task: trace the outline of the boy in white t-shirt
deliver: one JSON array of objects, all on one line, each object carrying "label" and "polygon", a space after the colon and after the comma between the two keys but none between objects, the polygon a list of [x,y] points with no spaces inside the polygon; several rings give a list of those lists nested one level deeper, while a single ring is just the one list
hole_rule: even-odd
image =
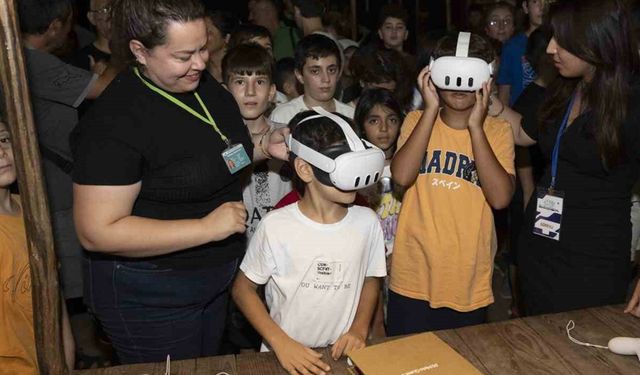
[{"label": "boy in white t-shirt", "polygon": [[354,108],[335,99],[334,96],[337,84],[340,78],[342,64],[340,50],[334,41],[328,37],[320,34],[310,34],[301,39],[295,49],[295,75],[297,79],[304,87],[304,94],[286,103],[278,105],[271,114],[270,119],[275,122],[288,123],[297,114],[303,111],[309,110],[313,107],[319,106],[330,112],[336,112],[352,119],[354,114]]},{"label": "boy in white t-shirt", "polygon": [[[291,374],[330,371],[329,366],[321,360],[321,354],[310,348],[332,346],[332,357],[336,359],[354,349],[364,347],[370,324],[377,301],[381,278],[386,275],[383,232],[376,214],[368,208],[351,205],[355,198],[355,191],[343,191],[332,186],[327,174],[291,153],[290,159],[295,169],[294,183],[301,186],[302,199],[296,203],[271,212],[261,222],[249,245],[232,292],[233,298],[243,313],[263,338],[263,349],[272,348],[283,367]],[[293,138],[332,159],[350,150],[340,126],[328,117],[308,118],[317,112],[307,111],[296,116],[290,123]],[[261,301],[255,289],[266,283],[265,295],[269,311]]]},{"label": "boy in white t-shirt", "polygon": [[[273,122],[266,118],[265,115],[276,92],[272,78],[274,70],[274,63],[271,54],[264,48],[257,44],[250,43],[239,45],[230,49],[226,54],[222,62],[222,72],[224,85],[230,91],[237,103],[244,121],[252,137],[266,137],[269,131],[287,125]],[[246,176],[243,188],[243,201],[247,211],[246,234],[250,239],[256,229],[259,222],[275,205],[283,197],[292,190],[291,179],[291,174],[283,161],[275,159],[267,159],[252,166],[250,174]]]}]

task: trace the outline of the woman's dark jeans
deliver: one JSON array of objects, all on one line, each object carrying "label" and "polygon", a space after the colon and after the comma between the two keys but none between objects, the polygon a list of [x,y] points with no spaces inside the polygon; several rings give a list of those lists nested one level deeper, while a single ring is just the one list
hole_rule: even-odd
[{"label": "woman's dark jeans", "polygon": [[217,355],[225,326],[229,289],[238,265],[238,259],[225,264],[195,269],[163,269],[152,263],[144,261],[129,261],[97,260],[84,256],[85,303],[97,318],[110,339],[120,362],[124,364],[164,361],[169,353],[173,360]]}]

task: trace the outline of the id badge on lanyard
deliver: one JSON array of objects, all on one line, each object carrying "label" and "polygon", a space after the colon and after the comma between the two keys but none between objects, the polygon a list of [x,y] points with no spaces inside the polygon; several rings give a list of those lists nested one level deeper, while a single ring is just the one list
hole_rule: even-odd
[{"label": "id badge on lanyard", "polygon": [[560,240],[562,218],[563,214],[563,210],[564,192],[555,189],[558,170],[558,160],[560,144],[567,125],[569,116],[571,112],[575,99],[574,93],[567,109],[557,135],[552,155],[551,166],[551,185],[548,187],[539,187],[537,191],[536,211],[533,228],[533,234],[556,241]]}]

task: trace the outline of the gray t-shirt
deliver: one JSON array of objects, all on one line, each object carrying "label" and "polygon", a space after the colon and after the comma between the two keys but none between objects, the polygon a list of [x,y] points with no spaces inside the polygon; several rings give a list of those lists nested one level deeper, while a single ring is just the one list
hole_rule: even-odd
[{"label": "gray t-shirt", "polygon": [[[33,109],[34,119],[40,144],[66,160],[71,160],[71,153],[69,143],[69,135],[78,122],[77,108],[85,98],[91,85],[97,76],[90,72],[67,64],[51,54],[34,49],[25,48],[25,55],[27,74]],[[72,181],[70,176],[48,158],[44,157],[42,159],[50,206],[53,212],[72,208]]]}]

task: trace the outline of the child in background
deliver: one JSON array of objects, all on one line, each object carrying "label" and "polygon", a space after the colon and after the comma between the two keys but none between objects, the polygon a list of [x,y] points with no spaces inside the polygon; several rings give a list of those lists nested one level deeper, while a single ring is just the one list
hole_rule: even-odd
[{"label": "child in background", "polygon": [[[356,191],[342,191],[327,183],[328,175],[291,152],[290,158],[299,181],[305,188],[300,201],[269,213],[260,224],[250,243],[231,294],[241,310],[263,338],[263,350],[272,349],[283,367],[291,374],[310,373],[320,374],[331,370],[321,359],[321,354],[311,349],[332,345],[332,357],[336,359],[352,350],[364,347],[375,308],[380,285],[379,278],[386,275],[383,234],[377,217],[371,209],[352,205]],[[318,114],[312,110],[297,115],[290,123],[292,137],[312,149],[331,158],[350,152],[345,136],[336,119],[326,116],[308,118]],[[256,289],[266,283],[267,309],[258,296]]]},{"label": "child in background", "polygon": [[[14,161],[12,143],[8,128],[0,116],[0,284],[3,288],[0,292],[0,309],[2,313],[0,321],[0,374],[39,374],[35,344],[31,281],[28,248],[22,209],[19,196],[11,194],[10,187],[16,180],[16,171]],[[74,368],[74,343],[64,302],[62,304],[63,318],[62,327],[66,361],[69,368]]]},{"label": "child in background", "polygon": [[297,80],[305,87],[302,95],[286,103],[277,106],[271,114],[271,120],[281,123],[288,123],[295,115],[312,107],[319,106],[330,112],[336,112],[352,119],[355,109],[333,98],[340,75],[342,62],[340,50],[334,41],[326,36],[318,34],[310,34],[300,40],[295,50],[295,73]]},{"label": "child in background", "polygon": [[[389,270],[390,262],[401,205],[403,189],[392,181],[390,168],[391,160],[395,152],[397,139],[403,119],[402,108],[389,90],[378,88],[365,90],[361,96],[356,108],[354,120],[356,132],[361,136],[385,152],[386,160],[381,180],[377,184],[360,192],[377,213],[383,229],[387,261],[387,269]],[[387,298],[387,286],[385,281],[378,304],[372,325],[372,337],[385,337],[384,318],[384,308]]]},{"label": "child in background", "polygon": [[[295,59],[287,57],[279,60],[276,64],[276,69],[274,77],[274,82],[278,91],[282,93],[286,96],[286,100],[282,103],[292,100],[301,95],[298,87],[299,83],[297,81],[294,70],[295,70]],[[275,103],[278,104],[283,104],[281,103]]]},{"label": "child in background", "polygon": [[[265,136],[271,129],[287,126],[275,123],[266,118],[265,114],[275,94],[276,88],[272,80],[274,66],[272,57],[264,48],[255,44],[246,44],[230,49],[223,60],[222,65],[224,83],[233,96],[237,103],[244,121],[252,137],[259,136]],[[247,212],[247,228],[246,233],[249,238],[253,235],[260,221],[275,205],[283,196],[292,190],[289,173],[284,170],[285,164],[282,160],[269,159],[254,165],[243,189],[243,199]]]},{"label": "child in background", "polygon": [[[418,84],[426,106],[424,111],[411,112],[405,119],[398,142],[398,149],[391,166],[393,181],[406,187],[397,230],[390,276],[388,311],[388,331],[391,336],[483,323],[486,319],[486,307],[493,302],[491,281],[496,244],[492,208],[501,209],[508,206],[514,190],[514,146],[513,135],[507,122],[487,116],[491,80],[484,82],[481,90],[471,92],[436,89],[427,66],[418,76]],[[489,41],[476,34],[470,34],[469,55],[489,63],[495,58]],[[446,37],[440,40],[434,52],[434,58],[456,55],[457,37]]]},{"label": "child in background", "polygon": [[398,102],[390,91],[382,88],[372,88],[364,91],[356,108],[354,120],[356,133],[385,152],[386,160],[381,180],[378,185],[365,189],[360,192],[367,200],[370,206],[378,213],[383,229],[385,241],[386,252],[389,256],[393,250],[393,245],[401,203],[401,194],[402,188],[392,183],[390,164],[396,149],[396,144],[403,118],[402,111]]},{"label": "child in background", "polygon": [[516,35],[507,41],[503,46],[500,58],[500,66],[496,81],[498,88],[499,97],[502,102],[512,106],[526,86],[536,78],[535,73],[529,62],[525,59],[525,54],[529,35],[542,24],[542,18],[544,10],[545,0],[522,0],[522,8],[528,18],[528,26],[525,31]]},{"label": "child in background", "polygon": [[500,0],[499,2],[489,5],[485,13],[485,28],[484,30],[487,36],[493,40],[497,41],[500,46],[513,36],[515,29],[515,8],[510,4]]},{"label": "child in background", "polygon": [[240,45],[250,43],[254,43],[259,45],[266,49],[272,55],[272,37],[268,30],[262,26],[251,24],[242,24],[237,27],[234,30],[230,35],[227,48],[231,49]]}]

